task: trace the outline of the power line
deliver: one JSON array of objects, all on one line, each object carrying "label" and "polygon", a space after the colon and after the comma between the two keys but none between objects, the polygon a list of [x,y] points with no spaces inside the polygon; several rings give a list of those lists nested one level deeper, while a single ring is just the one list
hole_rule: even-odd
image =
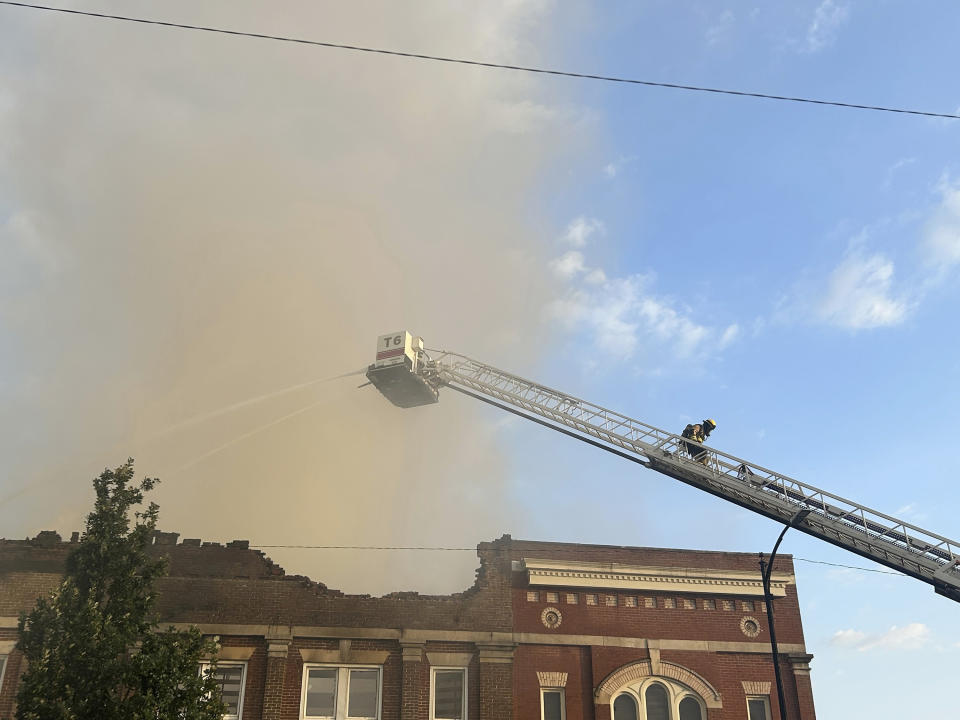
[{"label": "power line", "polygon": [[860,567],[809,559],[805,558],[795,557],[793,559],[805,562],[843,568],[875,573],[899,576],[900,577],[909,577],[899,572]]},{"label": "power line", "polygon": [[255,549],[278,548],[308,549],[341,550],[382,551],[468,551],[472,552],[478,549],[474,547],[450,547],[428,546],[365,546],[343,545],[251,545],[250,547]]},{"label": "power line", "polygon": [[[474,547],[430,546],[372,546],[350,545],[250,545],[254,549],[308,549],[331,550],[382,551],[450,551],[473,552],[478,549]],[[867,572],[892,575],[903,577],[907,577],[899,572],[846,565],[793,556],[793,560]]]},{"label": "power line", "polygon": [[61,8],[4,0],[0,0],[0,4],[31,9],[174,28],[293,43],[336,49],[439,62],[574,78],[735,96],[780,101],[811,104],[880,112],[905,114],[948,119],[960,119],[960,115],[881,106],[860,104],[803,97],[787,96],[745,91],[644,80],[640,79],[480,61],[475,60],[343,44],[204,26]]}]

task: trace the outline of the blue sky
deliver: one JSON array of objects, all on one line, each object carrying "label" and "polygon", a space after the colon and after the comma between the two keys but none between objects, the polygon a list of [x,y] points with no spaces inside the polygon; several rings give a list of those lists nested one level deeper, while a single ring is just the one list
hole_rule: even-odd
[{"label": "blue sky", "polygon": [[[350,380],[302,386],[367,364],[376,335],[398,328],[666,429],[714,416],[716,447],[950,537],[956,537],[954,468],[960,250],[960,121],[446,66],[0,8],[0,472],[0,536],[22,537],[47,528],[77,530],[89,505],[89,476],[132,455],[163,482],[157,492],[164,526],[190,537],[272,544],[472,544],[497,537],[768,552],[780,527],[693,489],[451,394],[435,407],[399,414]],[[957,113],[960,7],[919,13],[915,4],[890,0],[803,0],[774,8],[748,3],[529,1],[288,4],[283,14],[260,2],[91,2],[65,6],[269,33],[677,83]],[[913,579],[796,561],[819,718],[910,717],[941,712],[942,698],[906,691],[960,665],[957,606]],[[475,559],[276,552],[286,569],[355,592],[456,591],[472,581]],[[881,569],[819,541],[791,532],[782,549],[806,560]]]},{"label": "blue sky", "polygon": [[[715,446],[949,536],[956,533],[950,465],[956,444],[941,433],[956,412],[958,268],[960,264],[960,122],[615,86],[578,88],[601,122],[605,156],[545,194],[541,207],[558,225],[555,271],[570,283],[555,312],[568,333],[537,378],[657,426],[679,430],[687,422],[716,416]],[[573,65],[637,78],[956,113],[959,95],[943,72],[960,60],[953,40],[960,16],[951,10],[923,16],[911,4],[826,1],[770,8],[748,3],[645,3],[593,18],[601,54],[575,49]],[[912,694],[877,689],[923,685],[932,673],[958,667],[957,607],[912,580],[796,561],[808,646],[815,655],[814,685],[820,718],[917,716],[939,712]],[[537,509],[534,536],[555,539],[769,551],[779,531],[775,524],[617,460],[520,426],[512,427],[519,502]],[[870,563],[794,532],[782,548],[800,558],[863,567]],[[546,462],[553,480],[549,494],[539,481]]]}]

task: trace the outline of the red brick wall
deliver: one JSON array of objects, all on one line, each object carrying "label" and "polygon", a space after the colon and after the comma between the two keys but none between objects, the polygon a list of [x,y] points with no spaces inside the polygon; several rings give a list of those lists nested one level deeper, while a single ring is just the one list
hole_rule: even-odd
[{"label": "red brick wall", "polygon": [[[566,589],[559,587],[528,587],[525,582],[513,592],[515,627],[519,632],[557,634],[597,635],[644,638],[667,638],[681,640],[709,640],[769,644],[765,606],[762,599],[719,595],[669,594],[644,592],[628,593],[603,589]],[[773,599],[778,643],[804,643],[795,586],[789,585],[786,597]],[[541,614],[547,606],[559,609],[562,615],[561,626],[550,630],[541,622]],[[740,629],[741,619],[749,615],[759,622],[761,633],[755,638],[746,637]],[[599,603],[595,606],[587,605],[585,595],[597,594]],[[560,602],[546,602],[547,592],[558,592]],[[539,592],[539,601],[527,601],[527,590]],[[637,597],[637,607],[626,607],[626,597]],[[735,610],[723,610],[723,599],[734,602]],[[656,600],[656,608],[644,607],[644,597]],[[664,599],[676,599],[676,608],[664,607]],[[695,604],[695,609],[685,609],[681,603],[685,598]],[[565,597],[569,594],[577,595],[577,604],[568,604]],[[714,600],[716,609],[704,609],[705,599]],[[743,601],[752,601],[754,610],[742,610]],[[605,597],[614,597],[617,605],[609,606],[604,603]]]},{"label": "red brick wall", "polygon": [[[512,573],[511,561],[529,558],[659,566],[758,571],[756,556],[749,554],[512,541],[507,537],[479,546],[480,567],[473,588],[444,597],[395,592],[382,598],[345,594],[303,577],[289,576],[261,553],[234,542],[231,546],[169,544],[175,537],[153,550],[170,558],[170,576],[160,581],[158,609],[163,622],[242,624],[288,628],[295,626],[384,629],[393,632],[417,630],[483,633],[523,633],[748,643],[764,651],[769,641],[762,599],[753,597],[754,611],[741,610],[742,597],[616,592],[616,606],[607,606],[602,599],[610,591],[538,587],[539,602],[527,602],[525,573]],[[474,654],[468,670],[468,720],[525,720],[540,716],[540,687],[536,672],[567,672],[565,695],[568,720],[609,718],[609,707],[594,705],[594,692],[608,675],[622,666],[648,657],[646,649],[618,647],[616,642],[594,646],[524,644],[517,648],[512,662],[479,662],[478,648],[469,642],[426,642],[421,662],[403,662],[399,640],[351,638],[351,649],[388,651],[383,668],[382,720],[427,720],[429,709],[430,666],[425,652],[465,652]],[[285,720],[299,717],[303,668],[301,647],[339,651],[339,639],[293,637],[286,658],[268,657],[268,640],[260,636],[221,636],[223,646],[254,647],[248,663],[244,702],[244,720]],[[51,543],[48,536],[42,541],[0,541],[0,616],[15,616],[58,585],[70,543]],[[746,709],[742,680],[774,682],[768,653],[700,652],[661,650],[661,660],[679,664],[701,675],[723,695],[723,710],[709,712],[710,720],[744,720]],[[778,638],[783,645],[804,643],[795,586],[788,586],[786,597],[775,600]],[[789,704],[801,710],[801,720],[814,720],[812,696],[807,676],[797,685],[789,662],[783,662]],[[547,591],[559,592],[562,624],[551,631],[540,622]],[[0,720],[10,711],[16,658],[12,656],[0,697]],[[759,621],[762,633],[753,640],[740,631],[740,619],[749,613]],[[694,599],[697,609],[662,607],[667,598]],[[787,555],[778,559],[774,570],[792,573],[792,560]],[[601,599],[596,607],[585,604],[585,592],[595,592]],[[578,595],[576,606],[565,603],[567,591]],[[656,608],[644,608],[644,597],[657,598]],[[725,598],[736,602],[735,611],[722,610]],[[637,596],[637,607],[626,607],[625,596]],[[704,610],[703,599],[716,600],[716,609]],[[770,706],[777,716],[775,691]]]},{"label": "red brick wall", "polygon": [[564,692],[567,720],[585,720],[593,718],[593,681],[589,648],[573,646],[549,646],[523,645],[518,648],[514,657],[513,704],[514,718],[538,718],[540,714],[540,684],[537,672],[564,672],[568,675]]},{"label": "red brick wall", "polygon": [[254,648],[254,652],[246,662],[246,678],[244,692],[242,717],[246,720],[262,720],[261,710],[264,703],[264,692],[266,681],[266,668],[267,664],[266,645],[262,637],[254,636],[222,636],[220,640],[221,647],[226,648],[238,647],[249,648]]},{"label": "red brick wall", "polygon": [[[15,650],[8,655],[5,667],[3,671],[2,686],[0,686],[0,720],[6,720],[13,717],[13,709],[17,688],[17,680],[21,672],[22,654]],[[16,640],[16,631],[12,629],[0,629],[0,640]]]}]

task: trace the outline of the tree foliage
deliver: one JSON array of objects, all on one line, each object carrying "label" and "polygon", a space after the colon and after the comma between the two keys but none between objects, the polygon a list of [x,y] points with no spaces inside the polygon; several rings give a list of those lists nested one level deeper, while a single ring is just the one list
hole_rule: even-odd
[{"label": "tree foliage", "polygon": [[151,502],[146,510],[132,512],[158,481],[149,477],[134,483],[133,459],[113,470],[107,469],[93,481],[96,500],[79,543],[67,558],[65,579],[48,598],[41,598],[30,613],[20,615],[18,646],[28,663],[18,691],[16,717],[20,720],[220,720],[224,711],[215,677],[197,672],[202,658],[210,656],[214,648],[195,628],[180,632],[171,627],[160,633],[153,610],[156,580],[166,573],[166,559],[153,557],[149,551],[158,517],[159,506]]}]

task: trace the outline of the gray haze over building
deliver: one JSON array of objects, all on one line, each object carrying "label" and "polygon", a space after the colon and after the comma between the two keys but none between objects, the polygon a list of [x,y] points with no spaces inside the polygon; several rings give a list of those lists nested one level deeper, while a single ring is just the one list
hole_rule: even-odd
[{"label": "gray haze over building", "polygon": [[[591,119],[535,77],[3,7],[0,29],[0,304],[0,522],[7,537],[80,529],[92,502],[90,477],[132,455],[141,473],[160,477],[161,527],[206,540],[250,539],[252,544],[470,545],[511,530],[512,515],[495,413],[455,397],[444,407],[398,412],[357,376],[316,384],[217,413],[252,398],[359,368],[372,360],[376,335],[403,328],[521,370],[536,359],[548,280],[544,271],[552,239],[529,203],[531,189],[556,169],[560,147],[568,166],[591,133]],[[542,22],[544,2],[286,3],[283,10],[258,2],[87,3],[83,8],[267,33],[488,58],[533,61],[561,35]],[[470,553],[420,554],[273,550],[268,553],[289,570],[349,591],[449,591],[468,586],[477,560]]]}]

